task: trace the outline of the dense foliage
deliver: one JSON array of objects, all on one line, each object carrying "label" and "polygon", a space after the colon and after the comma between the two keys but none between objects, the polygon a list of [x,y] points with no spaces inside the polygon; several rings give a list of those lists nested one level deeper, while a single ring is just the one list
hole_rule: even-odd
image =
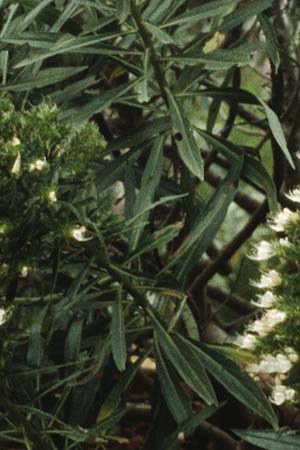
[{"label": "dense foliage", "polygon": [[[299,75],[299,7],[296,2],[219,0],[206,1],[196,6],[185,0],[105,0],[24,0],[14,3],[1,1],[0,64],[2,77],[0,105],[0,182],[1,372],[0,448],[53,449],[102,449],[139,448],[161,450],[187,448],[238,449],[238,436],[262,448],[297,448],[299,437],[285,433],[277,434],[278,426],[294,426],[276,413],[259,383],[242,369],[253,360],[251,354],[229,345],[256,309],[250,302],[248,271],[256,269],[242,262],[244,245],[267,215],[290,202],[282,193],[298,182],[297,160]],[[273,427],[273,431],[242,430],[255,422],[259,428]],[[300,350],[297,342],[288,343],[296,355]]]}]

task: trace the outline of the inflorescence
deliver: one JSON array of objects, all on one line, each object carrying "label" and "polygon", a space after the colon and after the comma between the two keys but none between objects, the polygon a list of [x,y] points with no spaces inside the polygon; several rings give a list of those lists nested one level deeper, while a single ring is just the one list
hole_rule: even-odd
[{"label": "inflorescence", "polygon": [[[261,292],[253,303],[258,309],[258,317],[252,322],[248,324],[245,333],[236,337],[234,343],[240,348],[250,352],[255,356],[255,360],[246,364],[246,369],[251,376],[258,381],[264,383],[270,389],[270,401],[277,405],[281,405],[287,402],[298,402],[300,397],[299,362],[300,340],[299,334],[300,324],[300,280],[299,276],[300,260],[300,210],[292,211],[285,207],[268,220],[268,224],[271,230],[280,233],[280,237],[273,238],[269,241],[264,239],[254,247],[249,257],[265,265],[259,280],[251,283]],[[300,204],[300,187],[287,194],[288,199]]]}]

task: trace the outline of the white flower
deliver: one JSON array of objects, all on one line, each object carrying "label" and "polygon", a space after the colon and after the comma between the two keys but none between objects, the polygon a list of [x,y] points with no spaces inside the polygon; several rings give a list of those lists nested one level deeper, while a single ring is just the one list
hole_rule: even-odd
[{"label": "white flower", "polygon": [[276,298],[274,294],[270,291],[266,291],[263,295],[259,295],[258,297],[258,301],[256,302],[252,301],[253,304],[260,308],[268,308],[272,307]]},{"label": "white flower", "polygon": [[81,242],[84,241],[88,240],[88,238],[85,238],[84,235],[86,231],[86,230],[85,226],[76,226],[78,227],[74,228],[71,234],[72,237],[76,240]]},{"label": "white flower", "polygon": [[299,358],[299,356],[296,351],[292,348],[291,347],[287,347],[286,349],[285,347],[285,352],[287,355],[287,356],[292,363],[294,363],[298,362]]},{"label": "white flower", "polygon": [[268,242],[264,240],[263,240],[257,244],[254,248],[254,252],[253,253],[248,255],[250,259],[259,261],[268,259],[275,255],[272,245]]},{"label": "white flower", "polygon": [[263,357],[259,364],[259,372],[271,374],[271,373],[275,373],[278,372],[278,362],[276,359],[276,358],[269,354],[265,355],[263,355]]},{"label": "white flower", "polygon": [[252,334],[248,333],[247,334],[238,336],[234,341],[233,343],[243,349],[252,349],[256,342],[256,336]]},{"label": "white flower", "polygon": [[291,222],[296,221],[299,219],[299,213],[297,212],[293,212],[287,208],[282,209],[284,210],[277,212],[276,216],[272,217],[270,221],[269,222],[269,226],[274,230],[278,232],[282,232],[285,231],[285,226]]},{"label": "white flower", "polygon": [[260,280],[257,282],[253,282],[252,285],[258,288],[266,289],[278,286],[281,284],[282,280],[279,273],[276,270],[272,269],[267,272],[262,274]]},{"label": "white flower", "polygon": [[0,324],[1,326],[4,322],[5,324],[6,318],[6,313],[5,309],[1,308],[0,309]]},{"label": "white flower", "polygon": [[284,238],[280,238],[279,241],[279,245],[283,247],[291,247],[292,245],[291,241],[290,243],[287,237]]},{"label": "white flower", "polygon": [[289,191],[289,193],[285,195],[288,198],[292,201],[298,203],[300,202],[300,188],[296,188],[296,189]]},{"label": "white flower", "polygon": [[265,318],[259,319],[256,320],[248,326],[249,331],[256,333],[260,336],[264,336],[270,332],[272,328],[270,328],[264,319]]},{"label": "white flower", "polygon": [[33,171],[35,170],[40,171],[45,167],[46,163],[47,165],[46,158],[42,158],[44,159],[39,159],[34,161],[34,162],[30,164],[29,169],[29,171]]},{"label": "white flower", "polygon": [[14,147],[15,146],[22,144],[21,143],[20,139],[18,137],[14,136],[11,143]]},{"label": "white flower", "polygon": [[292,365],[291,361],[287,358],[287,356],[281,353],[280,353],[276,355],[276,360],[278,364],[278,372],[283,374],[288,372],[291,369]]},{"label": "white flower", "polygon": [[273,328],[273,327],[287,319],[286,318],[286,313],[285,313],[274,308],[267,310],[267,311],[261,318],[256,320],[248,326],[248,331],[256,333],[260,336],[264,336],[270,332]]},{"label": "white flower", "polygon": [[263,319],[266,323],[268,327],[272,328],[278,324],[286,320],[286,313],[282,311],[280,311],[274,308],[275,309],[269,309],[264,316]]},{"label": "white flower", "polygon": [[57,201],[56,192],[54,190],[50,190],[52,191],[49,191],[48,196],[48,200],[51,202],[49,203],[54,203]]},{"label": "white flower", "polygon": [[21,269],[20,273],[20,277],[22,278],[26,278],[28,275],[30,268],[27,266],[23,266]]},{"label": "white flower", "polygon": [[15,160],[10,172],[14,175],[19,175],[21,170],[21,156],[19,152]]},{"label": "white flower", "polygon": [[279,406],[286,402],[287,401],[291,401],[294,399],[296,392],[295,390],[284,385],[275,385],[275,386],[272,392],[270,399],[271,402]]},{"label": "white flower", "polygon": [[252,376],[253,376],[259,373],[260,372],[260,368],[259,364],[253,363],[251,363],[246,366],[246,368],[247,372]]}]

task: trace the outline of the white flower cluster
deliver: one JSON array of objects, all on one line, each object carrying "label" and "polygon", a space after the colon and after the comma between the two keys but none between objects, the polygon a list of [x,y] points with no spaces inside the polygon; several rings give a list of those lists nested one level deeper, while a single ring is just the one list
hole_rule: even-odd
[{"label": "white flower cluster", "polygon": [[[270,218],[269,223],[270,228],[278,232],[284,232],[287,225],[291,223],[299,221],[300,218],[299,211],[293,212],[287,208],[284,208],[284,209],[280,211],[274,216]],[[291,200],[292,192],[291,194],[290,192],[289,197]]]},{"label": "white flower cluster", "polygon": [[[286,312],[281,310],[279,300],[287,285],[283,275],[273,268],[261,273],[260,279],[251,284],[263,292],[252,303],[256,306],[263,312],[261,316],[248,325],[244,334],[236,337],[233,343],[243,350],[253,351],[258,343],[271,332],[274,332],[274,328],[287,320],[287,316]],[[271,388],[270,401],[277,405],[281,405],[286,402],[294,401],[297,393],[292,387],[288,386],[288,375],[294,365],[299,359],[297,351],[291,347],[287,347],[276,351],[260,354],[256,362],[251,362],[245,368],[254,379],[267,381]],[[287,236],[270,242],[263,240],[254,246],[249,258],[258,261],[266,261],[277,256],[282,258],[282,255],[287,248],[293,247],[294,226],[300,225],[300,210],[294,212],[285,207],[269,220],[269,225],[271,229],[277,232],[284,232]],[[300,203],[300,187],[288,193],[286,197],[295,202]]]},{"label": "white flower cluster", "polygon": [[272,391],[270,397],[271,402],[279,406],[287,401],[293,401],[296,394],[295,390],[281,383],[286,379],[286,378],[294,363],[298,361],[298,355],[293,348],[286,348],[284,352],[276,354],[276,356],[269,354],[262,354],[259,363],[251,363],[245,368],[254,379],[258,380],[262,377],[263,378],[267,375],[271,375],[275,378],[275,383],[272,387]]}]

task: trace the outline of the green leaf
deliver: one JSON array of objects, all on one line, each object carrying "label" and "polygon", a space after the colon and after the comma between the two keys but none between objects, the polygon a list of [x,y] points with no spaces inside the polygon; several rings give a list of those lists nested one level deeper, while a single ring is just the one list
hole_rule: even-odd
[{"label": "green leaf", "polygon": [[22,20],[20,28],[20,32],[24,30],[33,22],[43,9],[45,9],[49,4],[53,2],[53,0],[44,0],[40,2],[39,1],[36,7],[32,9],[31,10]]},{"label": "green leaf", "polygon": [[227,12],[230,7],[234,6],[237,2],[237,0],[217,0],[215,1],[208,1],[203,5],[190,9],[184,13],[178,16],[171,19],[162,25],[164,27],[168,27],[174,25],[180,24],[181,25],[186,23],[190,25],[196,22],[217,16],[221,15]]},{"label": "green leaf", "polygon": [[184,433],[185,438],[192,434],[201,423],[213,415],[220,407],[210,406],[200,410],[200,411],[195,413],[190,417],[183,423],[179,425],[175,432],[172,433],[168,436],[164,438],[161,444],[156,450],[169,450],[174,444],[178,442],[178,436],[179,432]]},{"label": "green leaf", "polygon": [[192,414],[191,400],[181,385],[179,379],[174,371],[174,370],[163,356],[158,345],[157,339],[155,339],[155,359],[158,376],[163,394],[167,405],[175,421],[180,424],[189,418]]},{"label": "green leaf", "polygon": [[260,161],[250,156],[246,155],[243,169],[243,173],[247,179],[264,188],[266,192],[266,196],[269,204],[269,211],[274,214],[278,209],[277,195],[276,191],[276,187],[273,180],[270,176],[265,168]]},{"label": "green leaf", "polygon": [[181,136],[181,140],[177,140],[177,146],[179,154],[183,162],[190,171],[192,173],[201,180],[203,180],[203,162],[200,149],[197,144],[193,135],[189,121],[186,116],[184,111],[169,89],[166,90],[168,96],[170,112],[173,124],[174,129],[179,132]]},{"label": "green leaf", "polygon": [[120,86],[103,92],[84,104],[73,108],[68,109],[61,114],[62,118],[66,120],[70,120],[74,123],[78,124],[86,121],[94,115],[101,112],[106,109],[107,109],[115,102],[129,91],[135,85],[137,81],[135,81],[130,83],[126,83]]},{"label": "green leaf", "polygon": [[38,32],[40,33],[28,32],[22,32],[24,33],[12,34],[7,36],[1,37],[0,42],[3,43],[11,44],[16,46],[21,45],[28,45],[33,48],[42,49],[49,49],[53,45],[60,39],[62,39],[63,35],[62,33]]},{"label": "green leaf", "polygon": [[143,254],[148,253],[156,249],[163,248],[167,243],[171,241],[177,236],[179,232],[179,228],[173,225],[171,225],[166,227],[161,230],[158,230],[153,233],[145,238],[146,239],[141,240],[137,248],[130,256],[126,261],[127,263],[137,258]]},{"label": "green leaf", "polygon": [[[261,186],[265,189],[267,196],[270,211],[275,212],[278,208],[276,188],[274,182],[260,161],[248,155],[245,155],[242,172],[245,177],[252,182]],[[224,139],[211,134],[203,130],[195,128],[198,133],[216,150],[223,154],[229,161],[234,162],[240,153],[240,149],[234,144]]]},{"label": "green leaf", "polygon": [[40,367],[42,361],[43,351],[43,347],[44,339],[42,335],[43,326],[44,320],[49,309],[49,304],[48,304],[32,317],[32,323],[30,329],[30,333],[28,343],[27,358],[27,362],[29,366],[34,367]]},{"label": "green leaf", "polygon": [[166,32],[159,27],[151,23],[147,22],[145,22],[145,25],[148,30],[152,35],[154,37],[160,42],[163,44],[175,44],[175,40]]},{"label": "green leaf", "polygon": [[102,420],[108,417],[110,417],[119,406],[122,400],[122,396],[124,392],[126,392],[130,385],[133,381],[139,371],[142,364],[146,357],[149,355],[150,351],[147,351],[143,356],[139,357],[135,363],[130,365],[120,379],[114,384],[112,389],[107,396],[104,401],[101,407],[100,411],[98,415],[98,420]]},{"label": "green leaf", "polygon": [[[107,40],[116,38],[121,34],[118,32],[112,32],[110,33],[104,33],[100,35],[79,37],[71,35],[65,35],[60,39],[53,43],[48,52],[36,52],[17,63],[13,68],[20,68],[38,61],[41,61],[57,55],[66,53],[87,52],[87,48],[90,48],[91,52],[94,53],[91,46]],[[97,47],[95,50],[97,54]],[[100,47],[98,50],[100,51]]]},{"label": "green leaf", "polygon": [[83,318],[78,319],[74,319],[70,324],[65,343],[64,350],[65,360],[70,362],[78,359],[81,348],[82,334],[82,330],[84,322]]},{"label": "green leaf", "polygon": [[131,148],[138,145],[151,140],[161,133],[163,133],[171,128],[171,121],[169,117],[164,116],[153,120],[150,120],[142,126],[137,129],[130,130],[127,134],[123,134],[122,137],[116,139],[109,143],[107,147],[107,152],[112,153],[118,150],[122,150],[127,148]]},{"label": "green leaf", "polygon": [[280,62],[280,58],[278,48],[278,43],[275,29],[273,23],[272,23],[270,18],[264,13],[263,13],[259,15],[259,20],[261,24],[263,32],[265,36],[266,40],[266,47],[271,60],[274,66],[275,70],[275,72],[277,72]]},{"label": "green leaf", "polygon": [[5,85],[7,81],[8,68],[9,52],[6,50],[4,50],[0,52],[0,68],[2,75],[2,84]]},{"label": "green leaf", "polygon": [[224,101],[229,103],[234,102],[248,104],[252,104],[256,105],[260,103],[254,95],[247,91],[243,89],[236,89],[228,87],[222,87],[220,88],[212,88],[195,91],[191,91],[185,92],[176,95],[177,98],[182,97],[197,96],[197,95],[205,97],[210,97],[217,100]]},{"label": "green leaf", "polygon": [[198,366],[197,371],[190,365],[189,359],[186,359],[185,354],[179,350],[173,339],[152,312],[151,317],[159,345],[162,348],[165,355],[172,364],[177,372],[182,378],[191,388],[197,394],[210,405],[212,404],[217,405],[217,400],[214,392],[208,377],[201,365]]},{"label": "green leaf", "polygon": [[175,258],[171,261],[169,265],[176,264],[177,268],[176,273],[183,284],[189,273],[211,243],[225,218],[228,208],[232,201],[236,193],[239,179],[243,164],[243,154],[242,154],[233,164],[227,176],[218,187],[214,193],[209,199],[204,207],[195,218],[194,223],[187,237],[182,245],[176,253]]},{"label": "green leaf", "polygon": [[140,189],[136,198],[136,202],[134,208],[134,215],[139,215],[139,219],[135,221],[136,227],[131,236],[130,241],[130,247],[132,250],[136,249],[138,243],[141,235],[144,228],[144,224],[148,217],[149,212],[141,215],[140,213],[151,206],[152,201],[154,197],[155,191],[159,183],[163,167],[163,150],[164,138],[160,136],[154,144],[142,176]]},{"label": "green leaf", "polygon": [[284,154],[291,167],[295,170],[295,165],[292,158],[287,145],[286,139],[284,134],[278,117],[274,111],[261,99],[258,96],[258,99],[263,106],[264,107],[266,116],[273,136],[279,146]]},{"label": "green leaf", "polygon": [[[174,56],[170,56],[162,58],[164,61],[177,62],[189,65],[197,65],[202,62],[206,69],[217,70],[225,70],[235,66],[240,67],[249,65],[251,61],[251,52],[252,52],[258,49],[258,45],[249,44],[231,49],[221,49],[208,53],[204,53],[201,51],[193,51]],[[260,47],[264,47],[261,44]]]},{"label": "green leaf", "polygon": [[223,32],[227,32],[234,28],[243,23],[250,18],[260,13],[272,5],[272,0],[256,0],[244,3],[232,12],[223,18],[223,22],[221,27],[216,27],[215,31]]},{"label": "green leaf", "polygon": [[300,436],[290,432],[286,432],[282,431],[276,432],[269,430],[264,431],[252,430],[232,430],[235,434],[244,440],[260,448],[267,450],[299,450],[300,446]]},{"label": "green leaf", "polygon": [[[71,100],[79,94],[83,94],[86,89],[98,83],[95,75],[92,75],[80,80],[73,83],[69,81],[67,85],[62,89],[57,90],[48,95],[49,97],[53,103],[65,103]],[[64,108],[64,105],[61,105],[62,109]]]},{"label": "green leaf", "polygon": [[30,74],[25,77],[27,78],[18,78],[18,82],[9,83],[4,86],[0,87],[0,92],[8,91],[12,91],[16,92],[43,87],[57,83],[66,79],[85,70],[88,66],[80,66],[78,67],[66,67],[52,68],[46,69],[39,71],[37,75]]},{"label": "green leaf", "polygon": [[130,1],[128,0],[117,0],[117,8],[116,13],[120,24],[121,24],[125,21],[128,16],[130,12]]},{"label": "green leaf", "polygon": [[124,371],[126,367],[127,351],[126,347],[125,330],[124,316],[123,305],[123,289],[120,287],[117,292],[117,298],[113,307],[112,320],[111,328],[112,342],[112,352],[115,363],[119,371]]},{"label": "green leaf", "polygon": [[278,427],[277,418],[269,402],[258,385],[249,375],[242,371],[238,365],[220,351],[213,350],[202,344],[195,344],[191,342],[177,333],[175,337],[175,342],[189,361],[194,360],[200,361],[204,368],[210,372],[228,391],[242,403],[269,422],[274,427]]}]

